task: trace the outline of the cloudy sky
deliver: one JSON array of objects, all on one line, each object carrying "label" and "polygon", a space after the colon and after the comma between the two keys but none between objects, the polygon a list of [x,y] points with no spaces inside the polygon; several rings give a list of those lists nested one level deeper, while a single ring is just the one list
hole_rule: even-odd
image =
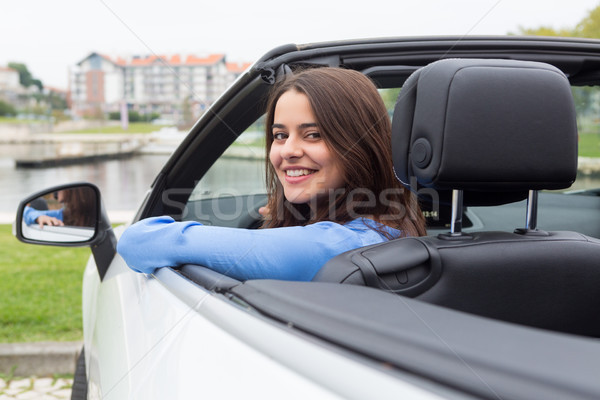
[{"label": "cloudy sky", "polygon": [[500,35],[517,32],[519,27],[535,28],[543,25],[555,28],[573,27],[592,9],[600,4],[600,0],[448,0],[373,0],[357,2],[349,0],[256,1],[246,0],[51,0],[20,0],[4,3],[0,12],[0,67],[12,61],[25,63],[31,72],[46,85],[67,88],[68,66],[75,64],[93,51],[111,55],[189,53],[225,53],[230,61],[253,61],[272,48],[282,44],[384,36],[452,35]]}]

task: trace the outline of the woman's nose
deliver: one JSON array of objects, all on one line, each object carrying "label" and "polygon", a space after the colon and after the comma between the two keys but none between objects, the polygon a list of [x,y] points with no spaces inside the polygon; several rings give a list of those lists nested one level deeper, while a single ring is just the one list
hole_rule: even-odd
[{"label": "woman's nose", "polygon": [[301,141],[294,137],[290,136],[285,142],[282,148],[281,152],[281,156],[285,159],[294,158],[298,158],[303,155],[303,151]]}]

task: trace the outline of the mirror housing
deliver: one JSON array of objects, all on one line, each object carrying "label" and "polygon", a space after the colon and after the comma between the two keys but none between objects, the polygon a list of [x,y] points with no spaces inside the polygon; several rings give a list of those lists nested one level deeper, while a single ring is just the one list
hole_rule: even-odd
[{"label": "mirror housing", "polygon": [[75,247],[90,246],[96,263],[101,280],[102,280],[116,252],[116,238],[102,202],[99,189],[93,184],[85,182],[79,182],[70,184],[55,186],[36,193],[24,199],[18,206],[14,229],[14,233],[18,240],[31,244]]}]

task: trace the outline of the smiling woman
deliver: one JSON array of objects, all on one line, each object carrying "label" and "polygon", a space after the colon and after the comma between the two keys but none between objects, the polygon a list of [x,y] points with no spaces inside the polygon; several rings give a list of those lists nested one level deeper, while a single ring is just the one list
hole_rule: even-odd
[{"label": "smiling woman", "polygon": [[291,203],[296,204],[306,203],[313,207],[317,206],[316,202],[329,192],[344,186],[344,178],[337,161],[322,138],[307,96],[294,90],[289,90],[280,97],[275,108],[272,139],[269,155],[270,161],[283,188],[286,199]]},{"label": "smiling woman", "polygon": [[411,192],[403,189],[393,174],[390,141],[391,126],[385,105],[372,82],[360,72],[338,68],[318,68],[305,70],[287,79],[274,90],[267,108],[266,133],[269,158],[266,168],[270,195],[264,227],[276,227],[302,225],[323,221],[348,222],[358,218],[367,218],[376,221],[375,229],[387,236],[385,226],[400,230],[405,235],[424,235],[424,222]]},{"label": "smiling woman", "polygon": [[329,259],[343,252],[369,244],[379,243],[393,238],[425,234],[424,219],[411,192],[402,188],[393,175],[390,140],[391,127],[387,111],[373,83],[359,72],[336,68],[317,68],[298,72],[276,86],[269,98],[266,121],[268,202],[264,210],[263,230],[255,230],[205,226],[196,221],[176,222],[170,217],[151,218],[138,222],[125,231],[118,244],[118,250],[130,267],[139,272],[151,273],[158,268],[186,264],[200,264],[240,280],[263,278],[297,280],[310,280]]}]

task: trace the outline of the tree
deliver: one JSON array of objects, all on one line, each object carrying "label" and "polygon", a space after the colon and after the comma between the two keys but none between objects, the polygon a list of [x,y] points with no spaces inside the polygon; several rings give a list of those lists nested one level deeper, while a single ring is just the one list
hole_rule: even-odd
[{"label": "tree", "polygon": [[588,38],[600,38],[600,6],[597,6],[595,9],[591,10],[588,14],[576,27],[574,31],[575,34],[573,36]]},{"label": "tree", "polygon": [[67,103],[65,98],[54,92],[50,92],[46,97],[46,100],[50,106],[51,110],[63,110],[67,108]]},{"label": "tree", "polygon": [[534,36],[551,36],[566,37],[570,37],[574,36],[574,30],[565,29],[555,30],[554,28],[546,26],[542,26],[537,28],[531,29],[533,28],[527,28],[519,27],[519,34],[523,35]]},{"label": "tree", "polygon": [[573,28],[563,28],[557,30],[548,26],[543,26],[536,28],[529,28],[519,27],[519,34],[525,35],[548,36],[576,37],[589,38],[600,38],[600,5],[589,11],[586,17]]},{"label": "tree", "polygon": [[20,83],[25,87],[29,87],[29,86],[33,85],[37,86],[40,91],[43,89],[43,84],[39,79],[35,79],[30,72],[25,64],[13,62],[9,62],[8,67],[18,71]]},{"label": "tree", "polygon": [[17,114],[17,113],[16,109],[12,105],[1,100],[0,101],[0,116],[13,116]]}]

